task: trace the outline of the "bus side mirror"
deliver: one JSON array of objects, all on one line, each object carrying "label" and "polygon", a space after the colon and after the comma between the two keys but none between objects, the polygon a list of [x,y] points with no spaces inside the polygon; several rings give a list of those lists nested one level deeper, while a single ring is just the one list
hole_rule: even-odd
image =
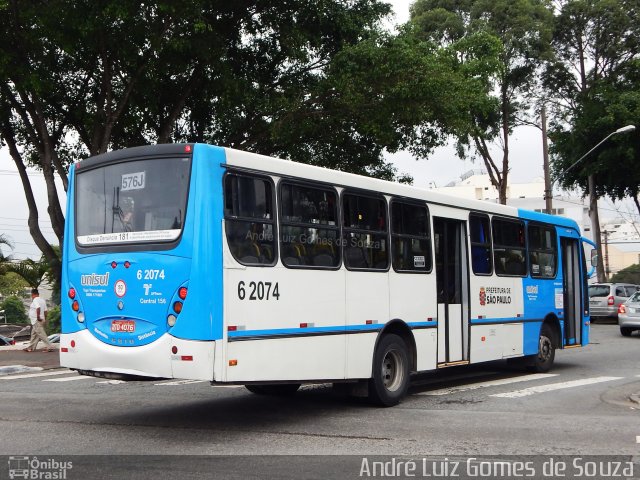
[{"label": "bus side mirror", "polygon": [[597,265],[598,258],[597,251],[596,249],[592,249],[591,252],[591,266],[596,267]]}]

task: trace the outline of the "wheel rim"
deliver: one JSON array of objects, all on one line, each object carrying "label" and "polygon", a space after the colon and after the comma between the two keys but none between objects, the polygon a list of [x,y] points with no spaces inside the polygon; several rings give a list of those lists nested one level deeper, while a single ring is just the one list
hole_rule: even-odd
[{"label": "wheel rim", "polygon": [[541,336],[539,340],[539,350],[538,357],[542,362],[546,362],[550,358],[552,354],[553,346],[550,338],[545,336]]},{"label": "wheel rim", "polygon": [[382,363],[382,374],[383,384],[386,390],[391,391],[396,391],[402,385],[404,374],[404,364],[403,359],[396,350],[391,350],[386,353]]}]

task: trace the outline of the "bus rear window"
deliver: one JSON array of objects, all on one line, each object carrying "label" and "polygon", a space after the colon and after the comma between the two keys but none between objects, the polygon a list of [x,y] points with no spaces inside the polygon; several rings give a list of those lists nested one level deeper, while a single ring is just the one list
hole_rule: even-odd
[{"label": "bus rear window", "polygon": [[76,175],[75,202],[75,228],[77,243],[82,246],[88,246],[108,244],[173,242],[180,236],[184,223],[189,183],[190,158],[183,158],[160,158],[128,161],[104,166],[85,171],[80,170]]}]

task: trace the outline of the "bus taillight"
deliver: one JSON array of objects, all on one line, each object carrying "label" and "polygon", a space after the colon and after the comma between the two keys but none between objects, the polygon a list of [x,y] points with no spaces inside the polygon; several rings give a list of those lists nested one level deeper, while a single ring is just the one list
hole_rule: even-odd
[{"label": "bus taillight", "polygon": [[178,295],[181,300],[185,300],[187,296],[187,293],[188,291],[186,287],[181,287],[178,292]]},{"label": "bus taillight", "polygon": [[173,305],[173,309],[178,315],[181,311],[183,306],[182,302],[176,301]]},{"label": "bus taillight", "polygon": [[76,295],[76,292],[74,288],[70,288],[68,291],[68,295],[70,299],[74,299]]},{"label": "bus taillight", "polygon": [[72,307],[73,311],[78,312],[79,310],[79,302],[76,300],[74,300],[72,304]]}]

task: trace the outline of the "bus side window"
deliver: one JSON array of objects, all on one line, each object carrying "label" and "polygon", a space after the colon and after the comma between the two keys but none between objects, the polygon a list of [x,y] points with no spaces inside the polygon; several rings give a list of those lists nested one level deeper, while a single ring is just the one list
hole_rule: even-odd
[{"label": "bus side window", "polygon": [[304,184],[294,184],[287,182],[280,182],[280,227],[281,261],[286,267],[327,268],[338,268],[341,262],[337,203],[337,194],[335,190],[324,187],[317,187]]},{"label": "bus side window", "polygon": [[557,256],[557,246],[556,233],[553,227],[535,224],[529,224],[528,228],[529,244],[530,273],[533,278],[555,278],[556,274]]},{"label": "bus side window", "polygon": [[391,207],[392,261],[394,269],[399,272],[427,272],[431,270],[431,252],[429,230],[429,221],[428,210],[426,206],[392,200]]},{"label": "bus side window", "polygon": [[367,196],[352,194],[343,194],[343,238],[345,265],[350,270],[375,270],[386,271],[389,266],[389,258],[387,228],[387,216],[386,203],[383,198],[375,196]]},{"label": "bus side window", "polygon": [[491,239],[489,218],[487,215],[475,214],[470,214],[469,221],[470,228],[471,246],[472,268],[475,275],[490,275],[492,272]]},{"label": "bus side window", "polygon": [[275,226],[273,207],[275,203],[272,185],[269,179],[229,173],[225,176],[224,185],[224,199],[225,227],[228,246],[232,254],[237,261],[246,265],[274,265],[276,257]]},{"label": "bus side window", "polygon": [[504,276],[526,276],[526,252],[525,229],[523,221],[493,217],[492,222],[492,230],[494,249],[494,262],[496,274]]}]

